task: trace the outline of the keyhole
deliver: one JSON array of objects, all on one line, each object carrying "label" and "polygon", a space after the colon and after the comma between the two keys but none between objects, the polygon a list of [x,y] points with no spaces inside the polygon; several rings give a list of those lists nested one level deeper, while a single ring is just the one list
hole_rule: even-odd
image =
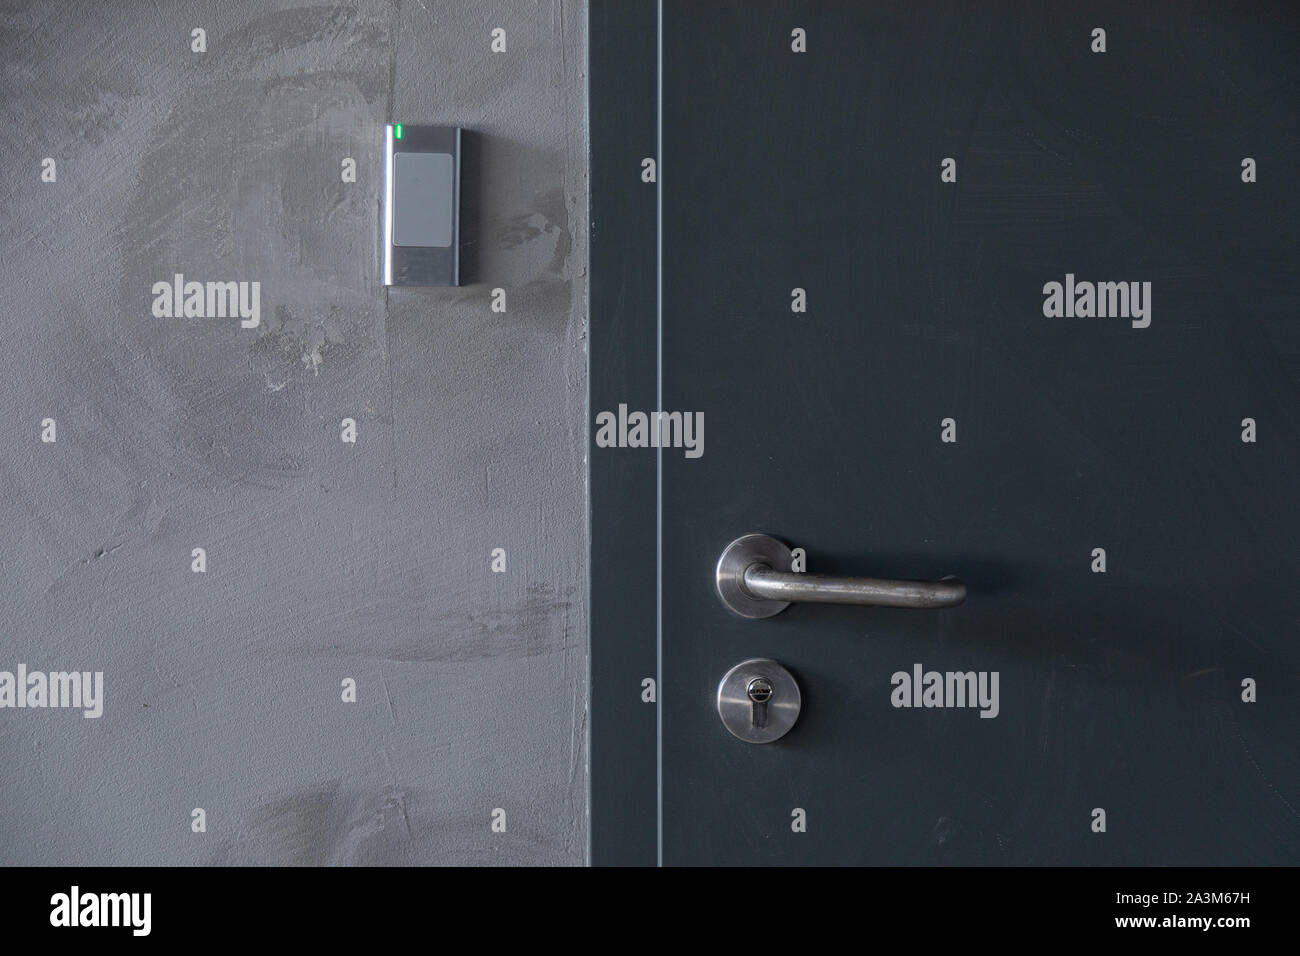
[{"label": "keyhole", "polygon": [[773,694],[773,685],[769,679],[761,677],[757,677],[750,680],[747,686],[747,694],[751,701],[751,726],[756,729],[766,727],[768,704]]}]

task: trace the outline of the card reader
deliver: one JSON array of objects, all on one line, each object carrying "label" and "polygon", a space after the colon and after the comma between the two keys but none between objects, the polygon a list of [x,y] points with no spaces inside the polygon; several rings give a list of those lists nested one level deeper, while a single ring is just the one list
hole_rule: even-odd
[{"label": "card reader", "polygon": [[459,286],[459,259],[461,128],[395,123],[386,125],[384,220],[384,283],[388,286]]}]

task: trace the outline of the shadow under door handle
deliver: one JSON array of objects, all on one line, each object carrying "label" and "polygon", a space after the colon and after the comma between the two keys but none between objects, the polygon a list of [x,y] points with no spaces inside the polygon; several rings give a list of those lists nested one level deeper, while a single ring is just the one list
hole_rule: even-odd
[{"label": "shadow under door handle", "polygon": [[783,543],[766,535],[747,534],[730,543],[723,552],[716,569],[717,590],[724,604],[735,613],[751,618],[769,617],[781,612],[792,602],[804,602],[928,609],[956,606],[964,601],[967,590],[962,582],[951,576],[934,582],[815,575],[791,571],[792,553]]}]

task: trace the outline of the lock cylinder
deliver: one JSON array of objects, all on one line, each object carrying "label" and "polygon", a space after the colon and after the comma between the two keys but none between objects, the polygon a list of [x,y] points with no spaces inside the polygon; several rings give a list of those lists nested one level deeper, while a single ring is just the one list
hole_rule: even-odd
[{"label": "lock cylinder", "polygon": [[799,715],[802,701],[800,689],[792,674],[782,665],[771,659],[756,658],[742,662],[729,670],[719,683],[717,694],[717,710],[724,725],[735,737],[750,743],[770,743],[781,738],[792,729]]}]

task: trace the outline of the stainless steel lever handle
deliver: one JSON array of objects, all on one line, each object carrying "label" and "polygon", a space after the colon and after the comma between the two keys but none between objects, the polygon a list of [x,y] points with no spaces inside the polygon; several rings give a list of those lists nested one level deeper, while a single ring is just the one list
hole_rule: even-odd
[{"label": "stainless steel lever handle", "polygon": [[748,534],[737,539],[727,546],[718,562],[716,573],[717,590],[724,604],[735,613],[751,618],[769,617],[779,613],[794,601],[821,603],[882,606],[925,609],[951,607],[964,602],[967,590],[962,582],[952,577],[933,582],[826,576],[790,571],[793,553],[783,543],[766,535]]},{"label": "stainless steel lever handle", "polygon": [[767,567],[752,566],[744,572],[743,587],[754,597],[791,603],[801,601],[806,602],[915,608],[942,608],[961,604],[965,597],[965,587],[961,582],[951,578],[933,582],[908,581],[810,575],[805,573],[779,572]]}]

